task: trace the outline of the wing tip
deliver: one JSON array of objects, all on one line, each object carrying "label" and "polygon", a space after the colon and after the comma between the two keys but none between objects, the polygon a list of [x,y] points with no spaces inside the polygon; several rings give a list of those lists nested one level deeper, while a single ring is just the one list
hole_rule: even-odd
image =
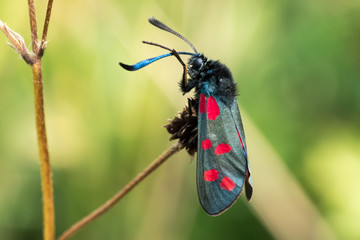
[{"label": "wing tip", "polygon": [[248,168],[246,177],[245,182],[245,192],[247,200],[250,201],[251,198],[253,193],[253,188],[249,170]]},{"label": "wing tip", "polygon": [[253,188],[251,184],[247,181],[246,180],[245,187],[245,192],[247,200],[250,201],[251,198],[253,193]]}]

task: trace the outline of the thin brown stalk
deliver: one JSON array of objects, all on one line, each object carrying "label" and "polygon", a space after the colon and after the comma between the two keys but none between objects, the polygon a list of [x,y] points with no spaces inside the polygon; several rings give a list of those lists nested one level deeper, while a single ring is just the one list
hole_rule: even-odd
[{"label": "thin brown stalk", "polygon": [[41,43],[38,56],[42,56],[43,55],[46,47],[46,41],[48,30],[48,28],[50,20],[51,13],[53,2],[53,0],[49,0],[48,3],[47,7],[46,16],[45,18],[43,31]]},{"label": "thin brown stalk", "polygon": [[46,41],[47,33],[50,19],[51,13],[52,8],[53,0],[49,0],[48,2],[46,15],[44,25],[42,37],[42,41]]},{"label": "thin brown stalk", "polygon": [[[54,208],[53,189],[51,169],[47,140],[45,122],[43,89],[41,56],[39,54],[37,30],[34,1],[32,0],[28,0],[32,43],[32,53],[27,48],[24,40],[19,34],[12,30],[0,21],[0,27],[1,29],[11,42],[10,46],[14,48],[32,68],[33,77],[35,108],[36,126],[40,158],[41,174],[41,180],[43,204],[43,218],[44,216],[43,230],[44,240],[55,240],[55,219]],[[46,39],[46,31],[42,38]],[[49,3],[51,8],[52,3]],[[48,22],[45,26],[48,27]],[[48,10],[49,13],[52,9]]]},{"label": "thin brown stalk", "polygon": [[30,20],[31,33],[32,43],[32,49],[35,54],[38,54],[38,40],[37,31],[36,16],[35,11],[34,0],[28,0],[28,4]]},{"label": "thin brown stalk", "polygon": [[[42,66],[41,59],[45,45],[41,44],[41,55],[40,52],[38,42],[37,28],[35,11],[34,0],[28,0],[32,43],[32,51],[33,51],[35,60],[32,65],[34,91],[35,107],[36,125],[40,158],[41,174],[42,197],[43,203],[43,230],[44,240],[55,240],[55,212],[54,205],[53,188],[51,168],[49,157],[45,122],[43,89],[42,72]],[[52,0],[49,0],[45,23],[44,24],[45,28],[42,38],[46,38],[52,4]]]},{"label": "thin brown stalk", "polygon": [[69,238],[78,231],[84,227],[91,222],[95,220],[106,212],[122,199],[125,195],[144,179],[152,172],[169,158],[183,148],[182,144],[177,143],[172,146],[149,165],[144,171],[140,173],[131,181],[110,199],[98,208],[82,219],[73,225],[60,236],[57,240],[65,240]]},{"label": "thin brown stalk", "polygon": [[42,80],[41,61],[40,59],[32,65],[35,102],[36,128],[37,130],[38,144],[40,156],[41,174],[42,189],[43,209],[44,226],[43,230],[44,238],[46,240],[55,240],[55,217],[54,208],[53,189],[52,178],[48,147],[46,133],[44,109],[43,84]]},{"label": "thin brown stalk", "polygon": [[[34,0],[28,0],[28,4],[30,21],[32,44],[32,50],[34,54],[34,60],[31,65],[32,66],[34,91],[35,107],[36,125],[40,158],[41,174],[42,197],[43,203],[43,230],[44,240],[55,240],[55,216],[53,192],[52,176],[47,140],[45,121],[43,88],[42,73],[42,66],[41,59],[43,51],[39,52],[36,18]],[[50,15],[47,13],[47,17],[44,25],[46,28],[43,38],[46,38],[47,29]],[[50,7],[51,9],[52,4],[51,2]],[[47,12],[52,11],[48,9]]]}]

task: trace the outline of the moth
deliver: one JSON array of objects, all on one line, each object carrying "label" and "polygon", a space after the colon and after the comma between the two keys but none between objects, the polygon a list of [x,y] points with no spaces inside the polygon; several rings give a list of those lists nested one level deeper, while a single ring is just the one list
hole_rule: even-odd
[{"label": "moth", "polygon": [[[197,126],[198,130],[197,134],[197,190],[200,203],[206,213],[212,216],[219,215],[231,207],[239,197],[244,187],[247,199],[250,200],[253,191],[250,168],[247,153],[247,149],[242,121],[236,97],[237,93],[236,84],[228,67],[218,61],[211,60],[199,53],[190,41],[155,18],[151,17],[148,21],[153,25],[175,35],[186,42],[193,49],[194,53],[177,51],[156,43],[144,41],[142,43],[153,45],[162,48],[170,52],[165,54],[144,60],[132,65],[120,63],[123,68],[130,71],[136,71],[156,61],[169,56],[175,56],[183,66],[183,75],[179,84],[183,95],[195,89],[194,101],[189,101],[189,108],[197,109]],[[189,55],[190,57],[186,65],[179,55]]]}]

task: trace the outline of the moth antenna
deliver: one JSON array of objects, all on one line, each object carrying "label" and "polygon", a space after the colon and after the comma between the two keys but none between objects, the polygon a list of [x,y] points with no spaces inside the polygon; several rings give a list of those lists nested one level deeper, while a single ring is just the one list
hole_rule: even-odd
[{"label": "moth antenna", "polygon": [[142,41],[142,43],[155,46],[165,49],[171,52],[173,50],[163,45],[157,43],[146,41]]},{"label": "moth antenna", "polygon": [[167,57],[175,55],[175,54],[180,55],[187,55],[194,56],[198,54],[187,52],[177,52],[173,50],[171,50],[171,52],[158,56],[151,58],[143,60],[133,65],[128,65],[123,63],[119,63],[123,68],[129,71],[135,71],[140,69],[154,62],[164,58]]},{"label": "moth antenna", "polygon": [[178,37],[184,41],[188,44],[189,44],[192,49],[193,49],[195,53],[199,53],[198,52],[192,43],[180,34],[177,32],[173,30],[158,20],[153,17],[151,17],[148,19],[151,24],[163,30],[171,33]]}]

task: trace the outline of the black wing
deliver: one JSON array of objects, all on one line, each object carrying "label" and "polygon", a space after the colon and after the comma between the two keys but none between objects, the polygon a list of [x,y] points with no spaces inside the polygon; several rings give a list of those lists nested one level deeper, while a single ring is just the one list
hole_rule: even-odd
[{"label": "black wing", "polygon": [[197,186],[199,199],[202,206],[209,215],[218,215],[225,211],[234,203],[241,193],[245,181],[246,179],[246,190],[250,193],[246,195],[251,197],[252,188],[251,185],[250,172],[247,159],[246,148],[244,133],[239,110],[236,99],[229,105],[224,104],[221,100],[211,96],[207,98],[204,94],[200,94],[198,125],[198,130],[199,134],[198,139],[197,176]]}]

